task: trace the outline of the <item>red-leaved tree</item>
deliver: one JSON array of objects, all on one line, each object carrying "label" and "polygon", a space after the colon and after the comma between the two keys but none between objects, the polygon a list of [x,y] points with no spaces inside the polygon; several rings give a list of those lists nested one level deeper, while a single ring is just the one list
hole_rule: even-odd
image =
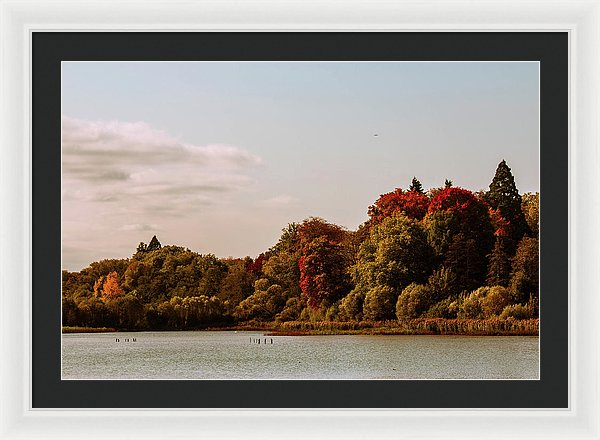
[{"label": "red-leaved tree", "polygon": [[385,218],[390,217],[400,212],[404,213],[407,217],[418,220],[422,220],[427,213],[429,205],[429,198],[424,194],[417,191],[405,191],[398,188],[393,191],[382,195],[377,199],[373,205],[369,207],[368,212],[372,222],[379,223]]},{"label": "red-leaved tree", "polygon": [[313,240],[304,246],[302,255],[298,263],[300,271],[300,287],[308,305],[314,308],[319,308],[324,300],[333,302],[345,295],[349,289],[349,278],[347,274],[344,253],[341,245],[321,236]]}]

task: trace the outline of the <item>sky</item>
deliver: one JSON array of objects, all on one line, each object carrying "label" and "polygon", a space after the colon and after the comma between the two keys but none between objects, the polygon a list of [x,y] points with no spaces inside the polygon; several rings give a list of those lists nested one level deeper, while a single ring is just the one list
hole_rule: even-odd
[{"label": "sky", "polygon": [[521,193],[539,191],[539,63],[527,62],[62,62],[62,227],[63,269],[77,271],[102,258],[130,258],[139,243],[156,235],[163,245],[172,244],[221,257],[255,257],[276,243],[286,225],[315,215],[353,230],[367,219],[367,208],[383,193],[408,186],[415,175],[426,189],[442,186],[445,179],[470,190],[488,189],[498,163],[505,158]]}]

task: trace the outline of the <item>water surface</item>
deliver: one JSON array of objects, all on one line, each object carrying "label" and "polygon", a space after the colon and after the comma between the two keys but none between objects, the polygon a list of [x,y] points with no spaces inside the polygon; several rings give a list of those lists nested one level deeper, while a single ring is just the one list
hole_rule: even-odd
[{"label": "water surface", "polygon": [[539,379],[539,337],[514,337],[435,336],[413,335],[409,336],[357,335],[311,336],[282,336],[266,337],[262,332],[182,331],[178,332],[147,332],[84,334],[64,334],[62,342],[63,379],[359,379]]}]

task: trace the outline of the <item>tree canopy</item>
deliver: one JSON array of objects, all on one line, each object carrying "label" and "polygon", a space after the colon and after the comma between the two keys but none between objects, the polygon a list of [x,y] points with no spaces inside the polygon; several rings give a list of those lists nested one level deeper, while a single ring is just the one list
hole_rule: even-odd
[{"label": "tree canopy", "polygon": [[180,246],[162,245],[156,236],[138,244],[130,258],[99,260],[78,272],[62,271],[63,325],[112,327],[130,329],[183,329],[251,322],[308,320],[373,321],[424,317],[478,319],[490,318],[521,319],[538,314],[539,290],[539,193],[519,194],[510,168],[503,160],[498,167],[487,192],[475,192],[456,186],[446,178],[444,186],[425,191],[416,176],[407,189],[398,188],[379,196],[367,210],[368,219],[353,231],[317,216],[285,225],[277,242],[259,255],[239,258],[220,258],[210,253],[202,254]]}]

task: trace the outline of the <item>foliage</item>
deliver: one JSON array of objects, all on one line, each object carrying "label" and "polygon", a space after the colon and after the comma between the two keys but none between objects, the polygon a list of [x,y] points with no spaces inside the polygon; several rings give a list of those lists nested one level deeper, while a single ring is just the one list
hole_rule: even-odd
[{"label": "foliage", "polygon": [[349,279],[345,268],[343,251],[341,245],[331,241],[323,236],[314,239],[304,247],[303,253],[298,262],[300,273],[300,287],[309,306],[317,309],[324,300],[333,302],[342,297],[349,291]]},{"label": "foliage", "polygon": [[339,316],[341,320],[350,321],[359,321],[363,319],[363,308],[365,297],[365,293],[355,290],[353,290],[346,296],[341,300],[339,308]]},{"label": "foliage", "polygon": [[533,312],[530,307],[525,306],[521,304],[512,304],[506,306],[500,315],[500,319],[507,319],[511,318],[519,320],[529,319],[534,316]]},{"label": "foliage", "polygon": [[528,226],[531,232],[532,237],[537,238],[539,235],[539,193],[526,193],[521,196],[521,208]]},{"label": "foliage", "polygon": [[514,177],[510,169],[503,159],[497,167],[495,175],[489,187],[489,191],[485,195],[485,199],[492,208],[499,211],[503,218],[508,222],[507,229],[508,236],[515,242],[518,242],[525,234],[529,232],[529,228],[525,219],[521,206],[522,201],[515,183]]},{"label": "foliage", "polygon": [[[365,328],[378,322],[395,322],[398,331],[437,332],[472,331],[476,334],[490,332],[530,332],[536,325],[529,317],[537,316],[539,299],[539,193],[519,195],[513,177],[505,162],[501,162],[488,192],[474,192],[455,186],[447,178],[444,186],[424,191],[416,176],[407,191],[398,188],[380,196],[369,209],[369,219],[353,232],[316,216],[285,226],[276,244],[254,259],[249,257],[220,259],[211,254],[201,254],[179,246],[162,246],[155,235],[148,244],[140,242],[131,258],[99,260],[78,272],[62,271],[62,316],[64,325],[79,327],[102,327],[120,329],[182,329],[259,322],[263,325],[275,321],[281,326],[289,322],[328,323],[326,328]],[[440,319],[456,321],[453,325],[442,324]],[[513,324],[500,324],[498,315]]]},{"label": "foliage", "polygon": [[417,192],[421,194],[424,194],[424,191],[421,182],[415,177],[413,177],[409,190],[411,192]]},{"label": "foliage", "polygon": [[402,213],[412,219],[420,220],[426,215],[429,204],[429,200],[427,196],[420,191],[415,190],[404,192],[402,189],[398,188],[392,192],[381,195],[369,209],[368,213],[373,223],[379,223],[384,219]]},{"label": "foliage", "polygon": [[379,285],[369,290],[365,295],[363,309],[363,315],[364,319],[377,321],[382,320],[393,319],[395,310],[394,309],[398,294],[395,290],[388,286]]},{"label": "foliage", "polygon": [[120,287],[118,279],[118,274],[114,271],[108,274],[103,282],[102,297],[104,300],[109,299],[114,299],[122,296],[124,292],[122,288]]},{"label": "foliage", "polygon": [[448,297],[432,305],[429,309],[423,316],[429,318],[434,318],[453,319],[457,318],[458,310],[458,304],[456,300],[452,297]]},{"label": "foliage", "polygon": [[396,309],[396,315],[399,320],[410,319],[415,318],[420,316],[430,308],[433,303],[433,296],[431,288],[426,285],[421,285],[413,283],[404,289],[397,300]]},{"label": "foliage", "polygon": [[488,273],[487,274],[486,282],[488,286],[496,285],[507,286],[509,280],[511,268],[511,262],[510,255],[505,244],[508,239],[509,238],[497,236],[494,247],[489,259]]},{"label": "foliage", "polygon": [[441,301],[460,292],[455,291],[457,283],[456,280],[456,275],[449,269],[443,266],[434,271],[428,279],[427,284],[431,287],[433,298],[437,301]]},{"label": "foliage", "polygon": [[539,243],[537,238],[525,237],[520,242],[512,261],[512,270],[510,284],[510,289],[513,296],[513,301],[517,303],[522,303],[527,301],[531,297],[535,299],[539,298]]},{"label": "foliage", "polygon": [[427,241],[426,233],[420,223],[406,216],[400,214],[396,216],[384,219],[380,224],[373,227],[369,237],[361,246],[358,257],[358,262],[352,269],[353,277],[357,287],[365,292],[377,286],[387,286],[398,292],[408,285],[413,282],[424,282],[430,273],[433,265],[433,253]]}]

